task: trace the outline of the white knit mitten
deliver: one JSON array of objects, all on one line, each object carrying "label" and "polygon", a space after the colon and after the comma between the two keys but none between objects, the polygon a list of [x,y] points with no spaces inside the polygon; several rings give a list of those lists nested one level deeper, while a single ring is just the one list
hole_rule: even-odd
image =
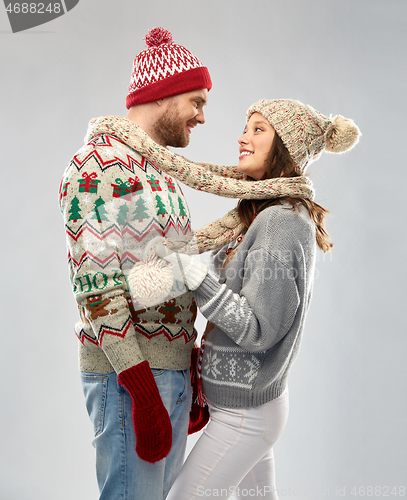
[{"label": "white knit mitten", "polygon": [[157,245],[154,249],[156,254],[161,258],[168,262],[171,266],[171,270],[175,280],[184,282],[191,291],[196,290],[205,278],[208,272],[208,269],[206,265],[197,259],[191,256],[185,254],[173,252],[163,245]]},{"label": "white knit mitten", "polygon": [[171,298],[171,290],[173,285],[174,277],[166,262],[159,258],[156,254],[154,249],[156,244],[161,244],[165,241],[163,237],[157,236],[146,244],[140,262],[136,263],[130,271],[127,277],[128,282],[132,299],[142,306],[147,307],[151,307],[159,304]]}]

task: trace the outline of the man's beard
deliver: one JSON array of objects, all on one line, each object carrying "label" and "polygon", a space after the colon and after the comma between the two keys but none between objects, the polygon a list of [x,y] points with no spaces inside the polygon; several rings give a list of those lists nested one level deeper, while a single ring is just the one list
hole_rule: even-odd
[{"label": "man's beard", "polygon": [[185,124],[180,116],[176,102],[172,102],[170,106],[155,123],[153,129],[155,137],[161,144],[165,144],[166,146],[179,147],[186,147],[189,143],[189,134]]}]

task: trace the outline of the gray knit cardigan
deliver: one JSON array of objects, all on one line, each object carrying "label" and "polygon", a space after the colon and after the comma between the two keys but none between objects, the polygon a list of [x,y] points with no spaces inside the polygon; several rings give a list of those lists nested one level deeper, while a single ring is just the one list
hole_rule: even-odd
[{"label": "gray knit cardigan", "polygon": [[193,294],[202,314],[216,326],[207,336],[202,367],[202,377],[203,391],[207,399],[219,406],[229,408],[255,407],[277,398],[285,389],[288,373],[298,352],[306,315],[312,294],[316,249],[315,226],[304,207],[297,214],[288,203],[270,207],[262,211],[251,225],[232,259],[221,270],[227,246],[213,255],[215,266],[220,272],[219,282],[209,274]]}]

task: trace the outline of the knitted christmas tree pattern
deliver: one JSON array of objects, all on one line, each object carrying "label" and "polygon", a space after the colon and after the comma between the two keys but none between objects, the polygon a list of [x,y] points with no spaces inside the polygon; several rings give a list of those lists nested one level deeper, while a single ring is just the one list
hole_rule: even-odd
[{"label": "knitted christmas tree pattern", "polygon": [[79,207],[79,200],[76,196],[72,199],[71,203],[71,207],[69,211],[70,214],[69,221],[77,222],[80,219],[82,219],[82,216],[80,214],[81,210]]},{"label": "knitted christmas tree pattern", "polygon": [[182,197],[178,196],[179,210],[179,216],[183,218],[186,216],[187,216],[187,214],[181,198]]},{"label": "knitted christmas tree pattern", "polygon": [[129,207],[125,204],[124,204],[120,206],[117,218],[118,225],[119,224],[123,226],[126,224],[128,212],[129,212]]},{"label": "knitted christmas tree pattern", "polygon": [[159,195],[157,194],[155,197],[157,204],[156,203],[157,214],[163,215],[162,216],[163,218],[165,214],[168,213],[165,208],[165,206],[161,199]]},{"label": "knitted christmas tree pattern", "polygon": [[168,197],[171,209],[171,214],[176,215],[175,209],[171,196],[169,195]]},{"label": "knitted christmas tree pattern", "polygon": [[135,216],[131,219],[141,222],[149,216],[148,213],[143,197],[139,197],[136,202],[136,207],[132,215]]},{"label": "knitted christmas tree pattern", "polygon": [[102,221],[106,221],[108,220],[107,216],[107,212],[105,207],[104,204],[105,204],[104,200],[100,197],[95,201],[94,210],[94,214],[92,218],[92,219],[96,219],[100,224]]}]

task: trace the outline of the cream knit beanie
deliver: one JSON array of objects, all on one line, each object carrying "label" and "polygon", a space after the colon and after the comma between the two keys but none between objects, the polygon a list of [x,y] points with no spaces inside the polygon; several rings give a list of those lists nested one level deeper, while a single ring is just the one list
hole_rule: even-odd
[{"label": "cream knit beanie", "polygon": [[263,115],[273,127],[282,140],[295,164],[297,173],[304,175],[307,165],[319,158],[323,150],[334,153],[342,153],[352,148],[359,141],[360,131],[353,121],[339,115],[334,117],[326,117],[310,106],[295,100],[280,99],[276,100],[262,100],[251,106],[247,112],[247,122],[253,113],[257,112]]}]

